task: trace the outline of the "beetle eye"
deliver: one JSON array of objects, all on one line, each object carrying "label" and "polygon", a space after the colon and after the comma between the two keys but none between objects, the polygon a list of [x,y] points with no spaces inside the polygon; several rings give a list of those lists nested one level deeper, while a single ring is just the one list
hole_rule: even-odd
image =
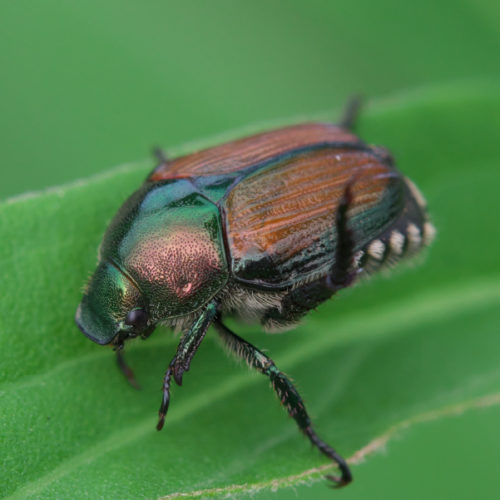
[{"label": "beetle eye", "polygon": [[140,329],[146,326],[148,320],[148,316],[146,312],[142,309],[134,309],[129,312],[124,323],[135,328]]}]

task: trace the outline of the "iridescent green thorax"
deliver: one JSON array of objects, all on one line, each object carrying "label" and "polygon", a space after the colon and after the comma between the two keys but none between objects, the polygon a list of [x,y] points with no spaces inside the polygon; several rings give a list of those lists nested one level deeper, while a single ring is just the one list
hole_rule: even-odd
[{"label": "iridescent green thorax", "polygon": [[100,254],[101,261],[113,261],[128,274],[137,285],[148,303],[150,317],[155,322],[193,312],[204,304],[224,286],[228,277],[228,272],[222,237],[222,230],[218,208],[196,190],[191,182],[180,179],[175,181],[153,184],[147,183],[128,200],[112,222],[105,236]]}]

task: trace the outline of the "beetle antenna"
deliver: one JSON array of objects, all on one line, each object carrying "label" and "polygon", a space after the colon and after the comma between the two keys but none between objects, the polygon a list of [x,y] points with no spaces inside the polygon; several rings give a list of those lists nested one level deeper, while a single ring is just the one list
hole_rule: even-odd
[{"label": "beetle antenna", "polygon": [[363,101],[363,99],[361,95],[358,94],[351,97],[344,108],[341,118],[338,125],[343,128],[350,130],[352,130],[355,124],[355,122],[359,114]]}]

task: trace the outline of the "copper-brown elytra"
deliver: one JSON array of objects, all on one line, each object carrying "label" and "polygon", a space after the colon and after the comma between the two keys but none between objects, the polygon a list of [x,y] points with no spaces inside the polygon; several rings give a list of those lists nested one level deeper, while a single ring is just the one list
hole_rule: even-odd
[{"label": "copper-brown elytra", "polygon": [[125,363],[122,352],[125,340],[136,337],[147,338],[160,323],[182,332],[177,350],[164,376],[163,393],[157,429],[162,428],[169,404],[171,376],[179,385],[210,325],[214,326],[227,348],[270,379],[278,398],[300,429],[319,450],[339,466],[340,477],[327,476],[340,487],[353,480],[348,465],[336,451],[317,436],[300,395],[287,377],[266,354],[231,331],[223,322],[226,316],[233,315],[260,324],[265,331],[290,330],[310,310],[365,275],[415,253],[432,239],[434,230],[427,217],[425,203],[417,188],[395,168],[392,157],[385,149],[368,145],[350,131],[358,104],[352,101],[339,125],[306,123],[270,131],[170,160],[159,154],[160,163],[124,204],[109,225],[99,251],[99,262],[76,313],[76,323],[90,339],[100,344],[112,344],[116,349],[119,365],[131,383],[136,384],[132,372]]}]

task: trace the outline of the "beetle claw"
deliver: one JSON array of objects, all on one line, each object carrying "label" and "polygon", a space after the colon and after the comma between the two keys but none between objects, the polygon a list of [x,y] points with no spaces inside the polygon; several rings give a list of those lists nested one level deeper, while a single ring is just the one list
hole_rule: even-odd
[{"label": "beetle claw", "polygon": [[349,484],[352,480],[351,478],[348,478],[348,480],[342,476],[342,477],[335,476],[331,475],[326,475],[325,478],[333,483],[334,484],[330,484],[330,487],[334,489],[338,489],[343,487]]},{"label": "beetle claw", "polygon": [[337,462],[340,469],[341,475],[340,477],[329,474],[324,477],[332,482],[331,487],[336,489],[344,487],[352,482],[352,475],[349,468],[342,458],[341,461]]},{"label": "beetle claw", "polygon": [[178,386],[182,386],[183,377],[184,369],[181,367],[176,366],[174,369],[174,379]]}]

